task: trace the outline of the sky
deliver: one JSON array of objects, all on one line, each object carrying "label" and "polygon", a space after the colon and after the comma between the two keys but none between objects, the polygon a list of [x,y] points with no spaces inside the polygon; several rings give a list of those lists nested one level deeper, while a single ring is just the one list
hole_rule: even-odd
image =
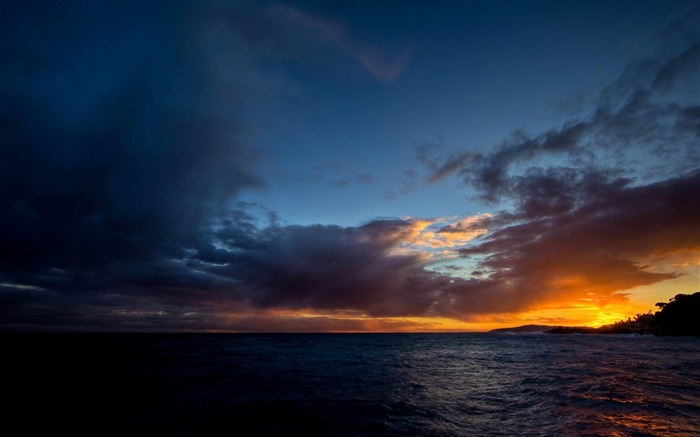
[{"label": "sky", "polygon": [[598,326],[652,310],[655,303],[700,289],[700,1],[293,1],[22,1],[0,1],[0,282],[0,330],[273,332],[476,331],[526,324]]}]

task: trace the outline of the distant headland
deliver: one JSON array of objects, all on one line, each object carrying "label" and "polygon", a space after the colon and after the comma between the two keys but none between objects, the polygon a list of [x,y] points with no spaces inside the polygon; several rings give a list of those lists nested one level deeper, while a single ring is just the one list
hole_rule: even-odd
[{"label": "distant headland", "polygon": [[528,333],[541,332],[551,334],[571,334],[575,333],[584,334],[649,334],[661,336],[700,336],[700,291],[689,295],[679,294],[670,299],[668,303],[659,302],[655,305],[660,309],[655,313],[637,314],[634,318],[630,318],[597,328],[587,327],[568,327],[541,325],[527,325],[511,328],[503,328],[490,331],[500,333]]}]

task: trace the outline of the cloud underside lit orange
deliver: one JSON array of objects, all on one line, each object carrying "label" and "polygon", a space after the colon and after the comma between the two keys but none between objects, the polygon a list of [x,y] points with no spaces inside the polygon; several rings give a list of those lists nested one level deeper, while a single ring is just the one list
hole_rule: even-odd
[{"label": "cloud underside lit orange", "polygon": [[[587,175],[566,192],[594,192],[566,207],[526,209],[527,201],[515,213],[481,214],[474,219],[376,220],[355,228],[323,225],[300,226],[272,226],[260,229],[248,223],[245,235],[225,227],[208,237],[220,247],[208,242],[188,251],[188,261],[167,261],[150,266],[158,275],[108,265],[83,286],[99,287],[110,292],[92,294],[86,304],[84,293],[59,294],[50,289],[51,281],[38,282],[34,276],[0,283],[7,303],[19,302],[14,320],[11,305],[7,306],[8,319],[13,327],[44,326],[44,320],[72,328],[131,330],[208,330],[234,332],[421,332],[476,331],[525,324],[601,326],[652,309],[676,294],[697,292],[700,209],[686,199],[697,198],[700,172],[666,181],[636,187],[607,178]],[[54,269],[48,272],[63,279],[64,272]]]},{"label": "cloud underside lit orange", "polygon": [[[560,326],[591,326],[596,327],[624,319],[637,312],[645,312],[640,305],[621,304],[608,306],[604,308],[582,305],[563,308],[553,308],[527,311],[510,314],[484,314],[466,321],[437,317],[371,317],[363,315],[333,315],[299,311],[280,314],[231,314],[226,317],[218,331],[229,332],[385,332],[480,332],[498,328],[511,327],[529,324]],[[634,307],[640,309],[631,311]]]},{"label": "cloud underside lit orange", "polygon": [[590,291],[580,292],[587,289],[585,278],[561,280],[561,284],[571,287],[570,292],[547,301],[539,301],[519,311],[511,312],[474,314],[460,318],[421,316],[397,317],[374,317],[355,310],[320,311],[312,309],[233,312],[220,316],[218,331],[229,332],[427,332],[480,332],[500,328],[531,324],[557,326],[584,326],[597,327],[613,323],[638,314],[656,310],[654,303],[667,301],[677,293],[692,293],[700,282],[700,265],[690,257],[678,277],[653,284],[634,287],[624,293],[612,293],[606,289],[601,295]]}]

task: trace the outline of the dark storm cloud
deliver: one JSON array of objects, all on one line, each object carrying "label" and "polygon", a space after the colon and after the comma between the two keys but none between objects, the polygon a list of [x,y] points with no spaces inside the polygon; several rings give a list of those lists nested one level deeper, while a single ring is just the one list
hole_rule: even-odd
[{"label": "dark storm cloud", "polygon": [[6,283],[37,284],[52,289],[78,290],[101,286],[98,272],[113,269],[138,272],[181,255],[182,247],[197,240],[199,229],[219,214],[228,199],[242,189],[259,183],[250,169],[257,155],[247,144],[247,124],[235,114],[241,109],[239,95],[218,93],[207,71],[195,68],[178,22],[188,11],[180,2],[168,6],[167,13],[154,2],[142,7],[132,3],[70,3],[71,8],[56,2],[4,2],[0,46],[2,57],[2,77],[0,88],[0,195],[3,206],[0,216],[0,275]]},{"label": "dark storm cloud", "polygon": [[[601,301],[621,299],[623,290],[675,277],[677,273],[647,268],[645,263],[698,249],[698,232],[698,104],[681,90],[693,89],[692,75],[697,72],[697,44],[665,58],[633,68],[603,94],[592,115],[537,135],[517,134],[491,151],[434,157],[428,149],[419,153],[433,183],[455,173],[485,201],[507,201],[515,208],[478,222],[492,232],[459,253],[481,265],[471,280],[427,270],[421,256],[403,251],[416,223],[410,220],[376,220],[359,227],[281,225],[273,213],[263,225],[255,205],[239,203],[231,210],[229,203],[241,190],[259,183],[252,170],[258,156],[248,143],[251,97],[292,86],[284,77],[262,67],[272,59],[308,59],[307,44],[339,47],[379,79],[389,82],[402,72],[408,55],[390,61],[339,31],[333,24],[292,9],[273,9],[249,15],[222,6],[224,14],[202,12],[195,3],[103,6],[88,2],[66,9],[59,3],[4,2],[1,7],[0,160],[0,323],[4,328],[147,329],[261,329],[265,310],[350,310],[369,316],[445,316],[466,319],[475,315],[518,311],[543,301],[586,299]],[[370,181],[363,174],[349,172],[337,183]],[[628,167],[650,155],[659,159],[631,173]],[[363,323],[333,320],[340,329],[353,329]],[[291,319],[279,329],[303,329],[304,323]],[[445,226],[442,233],[461,233],[471,229]],[[221,31],[223,42],[202,29]]]},{"label": "dark storm cloud", "polygon": [[[299,310],[352,310],[368,316],[419,316],[434,313],[433,308],[442,301],[453,279],[424,269],[419,255],[393,253],[411,233],[412,222],[399,220],[378,220],[359,227],[321,226],[270,226],[263,228],[247,228],[243,239],[239,231],[241,223],[232,222],[208,233],[200,233],[197,243],[184,249],[182,258],[174,260],[115,262],[91,274],[82,274],[79,281],[71,281],[71,286],[80,285],[82,293],[68,289],[60,283],[51,289],[23,289],[21,282],[5,283],[2,295],[4,324],[9,327],[58,326],[97,329],[209,329],[214,328],[263,330],[288,329],[318,330],[322,319],[304,323],[277,317],[267,318],[266,311],[276,309]],[[326,324],[328,329],[397,329],[402,325],[392,321],[370,327],[367,322],[334,320]],[[265,319],[269,322],[266,329],[260,328]]]},{"label": "dark storm cloud", "polygon": [[237,292],[242,300],[257,308],[328,309],[348,308],[361,310],[371,315],[416,315],[424,313],[436,298],[431,294],[437,290],[438,280],[445,282],[449,280],[425,271],[416,255],[397,255],[390,252],[409,235],[410,222],[384,220],[371,222],[361,227],[305,226],[270,227],[260,231],[254,245],[245,249],[231,247],[219,258],[205,258],[199,253],[195,256],[205,263],[213,262],[220,265],[204,267],[211,273],[241,282]]},{"label": "dark storm cloud", "polygon": [[[313,66],[317,48],[353,58],[380,81],[391,81],[402,72],[408,57],[404,53],[392,61],[372,45],[356,42],[340,25],[293,8],[184,2],[163,3],[3,2],[0,32],[1,73],[0,88],[0,201],[0,295],[3,326],[60,326],[134,328],[201,328],[221,325],[220,313],[254,307],[353,306],[377,313],[417,313],[424,304],[417,298],[401,303],[396,292],[405,270],[415,268],[414,257],[384,257],[393,225],[375,222],[360,229],[329,227],[281,227],[274,213],[268,211],[269,226],[265,229],[251,214],[251,204],[230,211],[230,201],[243,188],[261,184],[252,170],[259,156],[248,144],[256,107],[252,102],[267,93],[294,91],[294,86],[275,65],[290,59]],[[371,182],[371,176],[342,168],[343,174],[331,181],[337,185]],[[350,292],[350,286],[376,280],[376,284],[360,293]],[[389,288],[375,300],[369,295],[381,285]],[[340,276],[344,267],[357,274],[355,278]],[[335,276],[336,285],[319,287]]]}]

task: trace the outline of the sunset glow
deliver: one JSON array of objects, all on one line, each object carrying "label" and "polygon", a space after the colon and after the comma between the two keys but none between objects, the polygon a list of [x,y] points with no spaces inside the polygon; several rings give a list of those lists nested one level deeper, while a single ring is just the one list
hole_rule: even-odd
[{"label": "sunset glow", "polygon": [[655,303],[700,290],[700,47],[698,3],[686,1],[497,3],[485,2],[321,2],[313,1],[251,2],[177,1],[165,9],[161,2],[2,2],[0,9],[0,197],[0,328],[6,330],[285,332],[425,332],[482,331],[515,325],[600,326],[656,310]]}]

